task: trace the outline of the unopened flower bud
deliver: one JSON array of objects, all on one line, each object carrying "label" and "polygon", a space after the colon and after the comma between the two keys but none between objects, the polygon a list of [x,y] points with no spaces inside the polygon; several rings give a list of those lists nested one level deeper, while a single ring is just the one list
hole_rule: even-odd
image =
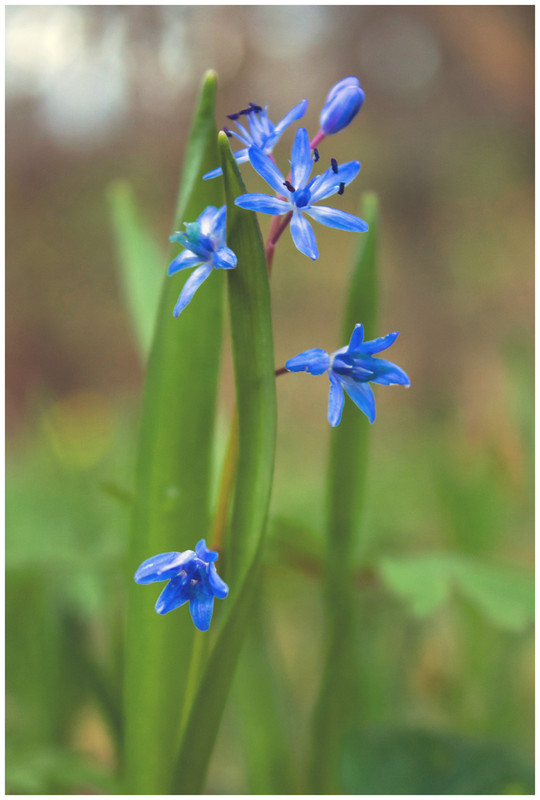
[{"label": "unopened flower bud", "polygon": [[348,125],[356,115],[364,102],[365,94],[360,85],[358,78],[352,76],[343,79],[334,86],[329,93],[325,104],[321,112],[320,119],[321,130],[327,135],[337,133]]}]

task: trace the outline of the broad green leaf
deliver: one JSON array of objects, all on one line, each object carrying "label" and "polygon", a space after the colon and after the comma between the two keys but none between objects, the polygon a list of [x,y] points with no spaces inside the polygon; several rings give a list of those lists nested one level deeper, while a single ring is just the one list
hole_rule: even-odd
[{"label": "broad green leaf", "polygon": [[455,561],[453,569],[454,578],[459,589],[486,617],[494,625],[505,630],[520,632],[531,626],[534,620],[534,574],[513,567],[481,563],[470,560]]},{"label": "broad green leaf", "polygon": [[228,694],[251,608],[252,594],[258,587],[261,554],[273,476],[276,423],[276,403],[270,297],[267,267],[261,235],[254,213],[236,208],[233,201],[245,189],[225,134],[220,134],[220,146],[227,204],[227,242],[239,258],[237,267],[228,272],[230,315],[239,430],[238,470],[230,526],[224,555],[225,577],[230,588],[225,621],[219,633],[202,676],[184,734],[173,788],[175,792],[197,793],[202,791],[209,761]]},{"label": "broad green leaf", "polygon": [[126,181],[116,181],[109,186],[108,197],[112,224],[118,255],[119,277],[133,333],[143,361],[147,358],[150,349],[155,323],[162,280],[166,247],[160,248],[154,238],[140,218],[131,186]]},{"label": "broad green leaf", "polygon": [[443,556],[421,556],[410,559],[386,559],[381,562],[381,571],[384,582],[410,605],[411,612],[420,617],[432,614],[448,599],[450,592],[449,580],[451,576],[451,557]]},{"label": "broad green leaf", "polygon": [[[339,790],[336,765],[337,757],[337,734],[355,714],[351,696],[357,695],[351,682],[355,673],[351,643],[355,612],[353,560],[360,528],[366,472],[370,423],[354,404],[347,399],[339,426],[331,431],[328,477],[327,545],[325,582],[326,586],[328,623],[326,660],[320,693],[313,722],[311,764],[308,778],[310,791],[314,793],[333,793]],[[353,267],[339,346],[347,343],[356,324],[363,323],[367,339],[376,338],[377,288],[378,202],[376,195],[366,194],[363,200],[363,216],[369,224],[369,231],[361,235]]]},{"label": "broad green leaf", "polygon": [[490,564],[477,559],[454,554],[435,554],[431,553],[399,558],[385,558],[379,566],[383,581],[391,591],[404,599],[415,616],[424,617],[434,613],[448,598],[453,587],[466,598],[494,625],[504,630],[519,632],[525,630],[534,620],[534,582],[532,574],[512,566]]},{"label": "broad green leaf", "polygon": [[345,739],[342,760],[342,776],[345,793],[356,795],[406,795],[410,796],[528,794],[534,793],[534,772],[532,766],[510,745],[464,737],[441,731],[403,728],[377,729],[357,731]]},{"label": "broad green leaf", "polygon": [[[138,586],[131,578],[142,560],[162,552],[192,549],[198,540],[207,535],[209,520],[209,501],[214,422],[222,324],[222,272],[214,271],[178,319],[173,318],[173,309],[180,290],[190,274],[187,270],[168,278],[163,264],[163,286],[145,387],[138,454],[127,580],[129,585],[125,666],[125,750],[124,765],[127,793],[151,794],[168,793],[191,650],[195,630],[186,607],[162,617],[156,613],[153,606],[163,585]],[[216,73],[208,72],[204,79],[200,99],[187,146],[179,199],[172,230],[179,228],[183,222],[195,220],[207,205],[222,205],[221,181],[202,181],[202,175],[219,163],[214,116],[216,89]]]}]

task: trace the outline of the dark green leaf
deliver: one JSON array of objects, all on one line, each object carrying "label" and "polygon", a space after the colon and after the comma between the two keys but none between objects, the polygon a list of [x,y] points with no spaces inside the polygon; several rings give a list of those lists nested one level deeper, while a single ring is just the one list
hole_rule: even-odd
[{"label": "dark green leaf", "polygon": [[345,793],[355,795],[463,795],[534,794],[534,775],[532,767],[513,748],[502,743],[479,741],[444,732],[412,729],[374,729],[355,733],[345,741],[342,762],[342,776]]}]

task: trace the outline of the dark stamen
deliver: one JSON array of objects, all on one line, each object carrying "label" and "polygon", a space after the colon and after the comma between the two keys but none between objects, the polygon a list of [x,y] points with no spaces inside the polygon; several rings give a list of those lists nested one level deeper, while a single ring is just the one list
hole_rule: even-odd
[{"label": "dark stamen", "polygon": [[227,126],[223,126],[223,131],[226,135],[228,138],[232,138],[232,134],[233,135],[229,128]]},{"label": "dark stamen", "polygon": [[338,195],[343,195],[345,187],[345,183],[344,182],[340,182],[339,186]]},{"label": "dark stamen", "polygon": [[337,161],[335,158],[331,158],[331,166],[332,170],[336,175],[338,172],[338,166]]},{"label": "dark stamen", "polygon": [[316,147],[313,149],[314,161],[317,162],[318,162],[319,158],[320,158],[318,149]]},{"label": "dark stamen", "polygon": [[237,112],[239,113],[235,113],[227,115],[227,118],[233,121],[236,121],[239,117],[241,114],[241,112]]},{"label": "dark stamen", "polygon": [[249,104],[253,112],[258,113],[262,112],[262,107],[252,102],[249,103]]},{"label": "dark stamen", "polygon": [[294,192],[296,191],[294,186],[287,180],[283,182],[286,187],[290,192]]}]

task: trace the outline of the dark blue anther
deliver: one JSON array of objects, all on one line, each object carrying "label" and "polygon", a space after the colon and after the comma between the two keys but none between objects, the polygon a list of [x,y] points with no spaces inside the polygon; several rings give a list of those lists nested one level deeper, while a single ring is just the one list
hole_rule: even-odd
[{"label": "dark blue anther", "polygon": [[339,186],[338,195],[343,195],[345,187],[345,183],[344,182],[340,182]]},{"label": "dark blue anther", "polygon": [[255,113],[259,113],[262,111],[262,107],[252,102],[249,103],[251,110]]},{"label": "dark blue anther", "polygon": [[336,175],[338,172],[338,166],[337,161],[335,158],[331,158],[331,166],[332,170]]},{"label": "dark blue anther", "polygon": [[233,121],[235,121],[238,119],[242,112],[237,112],[239,113],[235,113],[227,115],[227,118]]},{"label": "dark blue anther", "polygon": [[294,186],[287,180],[283,182],[285,183],[284,184],[289,191],[291,192],[295,192],[296,190]]},{"label": "dark blue anther", "polygon": [[230,130],[227,126],[224,126],[222,130],[225,133],[228,138],[232,138],[232,134],[233,135]]},{"label": "dark blue anther", "polygon": [[317,162],[318,162],[319,158],[320,158],[319,153],[317,148],[316,147],[313,149],[314,161]]}]

